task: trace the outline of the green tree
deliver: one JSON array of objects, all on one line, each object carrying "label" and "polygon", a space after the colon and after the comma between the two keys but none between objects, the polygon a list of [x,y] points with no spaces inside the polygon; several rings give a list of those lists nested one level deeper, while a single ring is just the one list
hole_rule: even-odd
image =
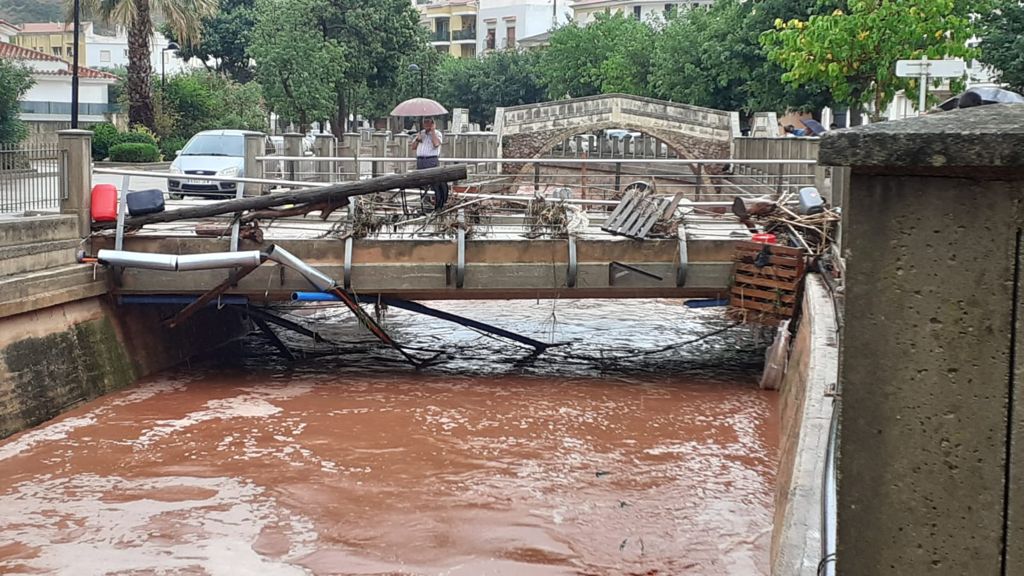
[{"label": "green tree", "polygon": [[872,120],[879,121],[898,90],[916,89],[916,80],[897,77],[894,72],[895,62],[900,59],[959,57],[970,58],[977,52],[966,44],[973,34],[972,11],[978,9],[978,3],[961,0],[850,0],[848,12],[838,9],[827,15],[814,15],[806,20],[776,21],[776,29],[765,33],[762,40],[769,49],[769,58],[786,68],[782,78],[793,85],[822,84],[829,89],[836,102],[858,110],[869,104]]},{"label": "green tree", "polygon": [[315,120],[329,118],[338,135],[347,128],[348,115],[359,111],[360,106],[369,106],[374,92],[394,88],[402,63],[422,45],[425,32],[419,21],[419,14],[408,0],[263,0],[258,9],[257,22],[248,51],[257,61],[257,75],[275,111],[298,121],[304,126]]},{"label": "green tree", "polygon": [[238,82],[248,82],[254,77],[247,49],[256,20],[256,0],[221,0],[217,14],[201,19],[202,36],[198,39],[179,38],[172,27],[164,25],[161,30],[167,37],[177,42],[181,47],[178,54],[184,59],[197,58],[209,67],[208,62],[213,61],[212,68],[225,73]]},{"label": "green tree", "polygon": [[324,29],[311,26],[322,8],[322,0],[262,0],[258,6],[256,22],[248,52],[257,62],[257,76],[269,105],[280,116],[298,123],[304,132],[314,120],[330,117],[335,105],[334,81],[348,71],[346,50],[336,40],[326,37]]},{"label": "green tree", "polygon": [[651,25],[620,13],[611,15],[599,14],[595,22],[583,27],[573,22],[553,31],[549,45],[542,53],[539,70],[540,76],[551,98],[580,97],[606,93],[619,92],[642,96],[650,95],[649,76],[651,68],[651,47],[654,43],[655,31]]},{"label": "green tree", "polygon": [[469,108],[470,120],[485,125],[493,120],[496,107],[514,106],[539,102],[547,99],[547,95],[539,77],[541,55],[537,52],[506,50],[491,53],[479,59],[450,59],[443,62],[438,72],[441,82],[442,89],[438,96],[441,102],[450,108],[454,107]]},{"label": "green tree", "polygon": [[1016,0],[997,0],[995,9],[988,12],[981,18],[981,41],[979,46],[981,50],[980,61],[992,67],[997,73],[999,81],[1020,92],[1024,92],[1024,6]]},{"label": "green tree", "polygon": [[748,83],[755,70],[765,64],[759,44],[752,43],[746,25],[750,12],[750,4],[739,0],[718,0],[708,8],[698,7],[685,10],[670,18],[666,28],[658,34],[655,42],[651,80],[656,95],[665,99],[719,109],[749,111]]},{"label": "green tree", "polygon": [[20,142],[27,135],[27,129],[19,117],[19,99],[34,83],[28,70],[7,60],[0,59],[0,145],[11,145]]},{"label": "green tree", "polygon": [[[189,41],[197,41],[200,32],[199,23],[202,18],[214,14],[218,0],[81,0],[83,13],[99,18],[107,24],[124,26],[128,31],[129,59],[127,74],[127,92],[129,107],[129,122],[155,129],[155,120],[151,90],[151,77],[153,72],[151,62],[151,44],[153,32],[152,12],[158,12],[163,16],[177,37]],[[70,0],[66,7],[70,12],[71,6]]]},{"label": "green tree", "polygon": [[[444,90],[444,78],[442,72],[443,67],[442,62],[455,59],[444,53],[439,52],[429,44],[425,37],[413,53],[403,56],[400,62],[394,83],[389,86],[383,86],[375,90],[362,90],[359,100],[363,103],[360,112],[367,117],[376,118],[387,116],[397,103],[412,98],[422,96],[439,100]],[[410,70],[411,65],[417,66],[420,70]]]}]

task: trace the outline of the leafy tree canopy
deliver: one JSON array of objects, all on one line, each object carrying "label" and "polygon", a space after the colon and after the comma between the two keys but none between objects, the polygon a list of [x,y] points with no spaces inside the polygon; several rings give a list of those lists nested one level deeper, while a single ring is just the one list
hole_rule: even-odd
[{"label": "leafy tree canopy", "polygon": [[1018,92],[1024,93],[1024,6],[1016,0],[997,0],[994,10],[989,11],[981,18],[981,41],[979,46],[981,53],[979,60],[995,69],[998,75],[999,80]]},{"label": "leafy tree canopy", "polygon": [[246,51],[256,20],[256,0],[221,0],[218,12],[211,16],[203,18],[201,22],[202,34],[200,39],[183,40],[170,25],[165,25],[160,29],[166,36],[180,45],[179,55],[185,59],[197,58],[205,63],[214,61],[213,68],[224,72],[239,82],[246,82],[252,79],[253,73],[250,64],[250,59]]},{"label": "leafy tree canopy", "polygon": [[896,77],[894,69],[897,60],[927,57],[931,59],[950,57],[971,58],[978,52],[966,45],[974,32],[972,12],[979,9],[979,3],[962,0],[850,0],[848,12],[838,8],[828,15],[813,15],[807,19],[776,20],[776,29],[761,36],[770,58],[786,70],[783,80],[797,86],[820,84],[828,88],[837,102],[857,108],[870,104],[872,119],[878,120],[899,89],[916,89],[916,80]]},{"label": "leafy tree canopy", "polygon": [[533,103],[546,100],[546,92],[539,77],[540,53],[509,50],[490,53],[480,59],[449,59],[443,62],[438,73],[441,80],[440,101],[450,108],[468,108],[471,121],[486,125],[493,120],[496,107],[505,107]]},{"label": "leafy tree canopy", "polygon": [[304,127],[314,120],[329,117],[336,132],[343,130],[349,113],[369,101],[369,92],[394,87],[406,57],[415,53],[424,43],[425,31],[419,22],[419,14],[408,0],[262,0],[257,12],[257,22],[248,51],[257,61],[257,76],[265,88],[267,98],[279,113],[299,121]]},{"label": "leafy tree canopy", "polygon": [[552,32],[549,46],[544,50],[541,58],[539,74],[551,98],[579,97],[618,92],[644,96],[651,95],[648,79],[651,67],[651,47],[654,43],[655,31],[651,25],[620,13],[610,15],[598,14],[596,21],[587,26],[571,23]]},{"label": "leafy tree canopy", "polygon": [[35,83],[28,70],[9,61],[0,59],[0,145],[7,145],[19,143],[27,134],[26,127],[19,117],[19,98]]}]

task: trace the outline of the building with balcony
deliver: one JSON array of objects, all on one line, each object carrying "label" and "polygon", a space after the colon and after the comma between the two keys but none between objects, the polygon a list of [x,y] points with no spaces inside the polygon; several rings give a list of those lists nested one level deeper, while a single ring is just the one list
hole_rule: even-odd
[{"label": "building with balcony", "polygon": [[[18,26],[16,34],[11,37],[9,41],[17,46],[56,57],[70,63],[73,58],[74,34],[74,24],[43,22],[45,23],[25,23]],[[81,34],[79,38],[79,65],[86,65],[92,64],[86,60],[86,52],[85,35],[92,32],[92,22],[82,22],[82,31],[86,34]]]},{"label": "building with balcony", "polygon": [[480,35],[477,45],[477,53],[495,50],[527,48],[519,45],[521,39],[546,34],[569,20],[568,0],[480,0],[479,21]]},{"label": "building with balcony", "polygon": [[591,23],[599,13],[618,13],[630,15],[642,21],[661,20],[673,10],[702,5],[706,6],[711,4],[713,0],[695,0],[677,1],[653,0],[576,0],[571,6],[574,21],[579,24],[584,25]]},{"label": "building with balcony", "polygon": [[[50,54],[25,48],[8,42],[0,42],[0,59],[7,60],[30,70],[35,84],[20,98],[20,117],[29,124],[32,139],[37,142],[56,141],[56,130],[70,127],[71,105],[72,66],[62,59]],[[113,115],[117,112],[116,105],[109,101],[109,88],[119,80],[112,74],[79,65],[79,119],[83,127],[89,124],[114,120]]]},{"label": "building with balcony", "polygon": [[421,20],[429,31],[431,44],[440,52],[449,54],[454,57],[467,58],[475,57],[477,53],[477,19],[479,10],[477,0],[445,0],[416,5],[421,14]]}]

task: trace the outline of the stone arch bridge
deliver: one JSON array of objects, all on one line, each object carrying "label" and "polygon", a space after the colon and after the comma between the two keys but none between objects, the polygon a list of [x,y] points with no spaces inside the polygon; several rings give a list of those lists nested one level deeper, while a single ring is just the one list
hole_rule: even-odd
[{"label": "stone arch bridge", "polygon": [[611,128],[621,128],[642,132],[662,141],[681,158],[730,158],[732,138],[740,135],[739,112],[730,112],[623,94],[608,94],[496,109],[495,128],[499,142],[499,155],[506,158],[536,158],[549,151],[560,142],[582,133]]}]

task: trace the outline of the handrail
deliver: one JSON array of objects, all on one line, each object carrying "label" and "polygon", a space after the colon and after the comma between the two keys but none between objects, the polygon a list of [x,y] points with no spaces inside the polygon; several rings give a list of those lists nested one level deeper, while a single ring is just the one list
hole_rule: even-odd
[{"label": "handrail", "polygon": [[265,184],[312,187],[320,187],[330,185],[330,183],[322,182],[281,180],[277,179],[263,179],[243,177],[234,177],[207,175],[201,175],[163,172],[130,170],[111,168],[94,168],[93,173],[129,176],[148,177],[168,179],[195,180],[205,180],[221,182],[231,182],[253,184]]},{"label": "handrail", "polygon": [[[439,158],[440,163],[491,163],[524,164],[544,163],[549,164],[612,164],[616,163],[627,164],[689,164],[712,165],[731,164],[754,165],[817,165],[817,160],[795,159],[686,159],[670,158],[651,159],[629,158],[509,158]],[[254,158],[259,161],[275,160],[282,161],[304,161],[331,162],[349,161],[372,162],[415,162],[417,158],[404,156],[392,157],[346,156],[339,157],[258,156]]]}]

